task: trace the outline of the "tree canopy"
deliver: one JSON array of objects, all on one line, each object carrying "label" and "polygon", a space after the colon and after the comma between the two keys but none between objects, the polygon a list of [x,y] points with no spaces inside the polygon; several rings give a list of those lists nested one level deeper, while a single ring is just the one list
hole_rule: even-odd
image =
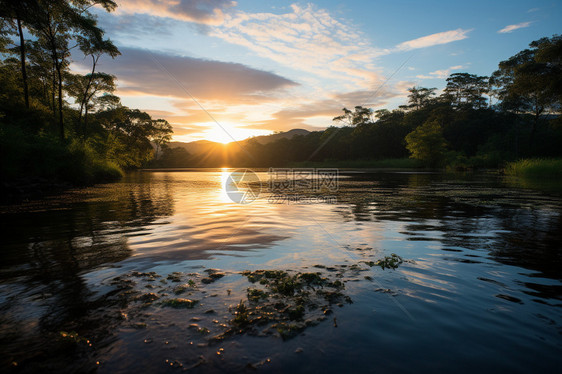
[{"label": "tree canopy", "polygon": [[[92,182],[106,175],[115,177],[117,170],[145,166],[155,157],[155,147],[160,150],[171,138],[172,126],[163,119],[154,120],[146,113],[123,106],[115,94],[117,77],[97,70],[99,60],[104,54],[114,59],[120,55],[118,48],[104,34],[90,10],[95,5],[112,12],[117,6],[113,0],[24,0],[18,1],[0,0],[0,108],[0,124],[2,152],[1,174],[16,178],[22,171],[40,176],[85,182]],[[91,63],[89,74],[79,74],[70,70],[71,50],[80,50]]]}]

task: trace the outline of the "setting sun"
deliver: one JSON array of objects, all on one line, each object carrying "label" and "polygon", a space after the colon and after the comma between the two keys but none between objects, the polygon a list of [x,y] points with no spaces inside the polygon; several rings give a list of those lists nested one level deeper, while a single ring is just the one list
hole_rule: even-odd
[{"label": "setting sun", "polygon": [[260,130],[241,128],[233,124],[225,123],[221,123],[222,128],[218,126],[215,122],[211,124],[208,124],[209,128],[202,133],[204,139],[211,141],[226,144],[235,141],[240,141],[250,137],[263,135],[267,135],[271,133],[271,131],[264,130]]}]

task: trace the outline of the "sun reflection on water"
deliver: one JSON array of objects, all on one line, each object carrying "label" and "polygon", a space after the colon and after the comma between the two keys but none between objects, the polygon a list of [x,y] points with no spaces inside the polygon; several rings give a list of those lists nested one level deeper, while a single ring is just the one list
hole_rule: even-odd
[{"label": "sun reflection on water", "polygon": [[226,185],[228,181],[230,173],[229,169],[227,168],[222,168],[220,172],[219,171],[220,184],[220,188],[219,192],[220,200],[223,203],[232,203],[232,201],[229,197],[226,191]]}]

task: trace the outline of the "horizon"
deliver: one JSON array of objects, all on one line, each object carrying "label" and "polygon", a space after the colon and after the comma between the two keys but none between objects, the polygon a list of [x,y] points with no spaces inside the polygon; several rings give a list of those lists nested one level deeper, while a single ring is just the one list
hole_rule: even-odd
[{"label": "horizon", "polygon": [[[296,130],[307,131],[312,131],[304,129],[297,128],[293,128],[295,129],[290,129],[286,131],[277,132],[273,132],[269,134],[261,135],[251,135],[245,138],[233,140],[226,135],[229,138],[224,141],[213,140],[205,139],[190,140],[186,141],[172,140],[171,143],[181,143],[186,144],[196,142],[210,142],[225,145],[229,145],[232,143],[242,142],[254,138],[263,137],[267,137],[275,135],[288,133]],[[317,130],[311,130],[314,131],[322,131],[325,129],[320,128]]]},{"label": "horizon", "polygon": [[[366,4],[359,2],[288,3],[282,7],[270,2],[192,1],[188,3],[122,0],[115,12],[94,11],[101,26],[123,53],[113,61],[105,55],[99,70],[118,76],[118,91],[124,105],[141,109],[154,117],[168,120],[174,127],[173,141],[187,142],[203,140],[225,143],[297,128],[316,132],[334,124],[331,119],[340,114],[343,107],[365,106],[372,109],[395,109],[406,101],[407,89],[414,86],[444,88],[447,76],[458,71],[489,76],[501,61],[524,49],[534,40],[551,36],[559,31],[557,20],[562,14],[560,4],[544,1],[456,4],[440,1],[432,2],[433,8],[412,2],[391,5]],[[84,72],[88,62],[75,55],[72,70]]]}]

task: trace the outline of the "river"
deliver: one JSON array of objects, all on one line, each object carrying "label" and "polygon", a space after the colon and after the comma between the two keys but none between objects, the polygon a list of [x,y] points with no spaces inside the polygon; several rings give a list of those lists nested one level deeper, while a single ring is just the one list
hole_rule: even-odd
[{"label": "river", "polygon": [[321,191],[291,190],[290,199],[267,186],[271,176],[264,170],[256,172],[262,187],[248,204],[235,203],[224,187],[231,173],[228,169],[174,171],[143,171],[128,174],[121,182],[92,187],[0,209],[2,248],[0,255],[0,363],[2,371],[115,372],[230,372],[234,371],[339,373],[344,372],[556,372],[562,365],[562,195],[558,189],[532,189],[523,182],[493,174],[453,175],[427,172],[371,171],[340,172],[334,185]]}]

